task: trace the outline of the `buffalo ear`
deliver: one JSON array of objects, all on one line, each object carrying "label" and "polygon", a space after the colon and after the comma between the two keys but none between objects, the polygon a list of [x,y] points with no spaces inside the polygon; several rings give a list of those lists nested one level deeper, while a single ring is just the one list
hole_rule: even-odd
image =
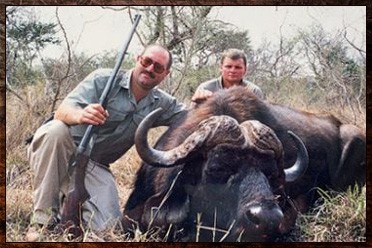
[{"label": "buffalo ear", "polygon": [[331,168],[329,169],[335,173],[330,174],[332,184],[335,189],[340,190],[346,190],[348,185],[352,185],[356,182],[360,188],[365,185],[366,177],[365,172],[366,174],[366,140],[365,136],[359,128],[353,125],[349,124],[343,124],[340,128],[341,149],[342,151],[340,161],[336,168]]},{"label": "buffalo ear", "polygon": [[167,194],[159,193],[151,197],[146,201],[141,222],[146,225],[149,229],[154,226],[160,226],[158,227],[166,226],[170,224],[175,224],[183,222],[186,218],[189,211],[190,203],[189,196],[184,192],[174,192],[167,198],[164,197]]}]

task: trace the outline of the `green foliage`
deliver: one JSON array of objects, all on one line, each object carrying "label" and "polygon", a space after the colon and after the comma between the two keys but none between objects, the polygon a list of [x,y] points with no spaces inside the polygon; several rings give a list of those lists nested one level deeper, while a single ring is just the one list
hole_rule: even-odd
[{"label": "green foliage", "polygon": [[[117,58],[118,51],[106,51],[105,53],[99,54],[93,58],[91,62],[92,67],[92,71],[93,69],[104,68],[114,68]],[[121,67],[121,68],[125,69],[129,69],[134,67],[135,63],[134,55],[129,53],[130,54],[126,54],[125,58]]]},{"label": "green foliage", "polygon": [[[209,63],[215,63],[219,58],[219,54],[223,52],[226,48],[238,48],[248,52],[250,49],[250,41],[247,31],[240,31],[231,25],[209,18],[208,15],[214,7],[210,6],[145,6],[136,9],[144,13],[143,39],[146,44],[157,43],[165,45],[172,53],[175,59],[176,64],[188,66],[188,57],[193,56],[200,67]],[[212,57],[214,60],[210,60]]]},{"label": "green foliage", "polygon": [[56,30],[57,25],[53,23],[43,23],[34,19],[33,16],[33,12],[23,8],[13,7],[8,7],[6,14],[6,36],[7,70],[6,74],[7,78],[7,83],[11,86],[21,86],[35,83],[41,79],[41,72],[40,68],[35,68],[33,64],[39,53],[48,45],[58,45],[61,41],[56,37],[57,29]]},{"label": "green foliage", "polygon": [[18,61],[16,71],[7,79],[11,79],[8,81],[11,86],[15,86],[18,87],[28,85],[34,85],[39,82],[43,80],[44,76],[43,77],[42,69],[38,66],[31,67],[26,63],[23,61]]},{"label": "green foliage", "polygon": [[[200,37],[197,41],[195,50],[197,51],[196,55],[198,58],[198,67],[205,66],[209,62],[212,62],[218,64],[221,56],[221,53],[228,48],[235,48],[243,50],[247,55],[251,49],[250,40],[248,35],[248,31],[239,31],[224,23],[216,22],[208,22],[205,26],[204,24],[200,33]],[[209,60],[212,55],[215,55],[215,60],[209,61]]]},{"label": "green foliage", "polygon": [[56,24],[50,23],[45,24],[37,21],[26,23],[19,23],[7,26],[7,38],[10,43],[16,43],[17,48],[21,50],[25,54],[33,53],[40,50],[44,48],[50,44],[59,44],[60,40],[55,37],[56,32]]},{"label": "green foliage", "polygon": [[350,49],[354,49],[345,39],[342,30],[335,34],[327,33],[320,24],[307,29],[300,29],[295,37],[281,37],[279,45],[275,46],[267,41],[249,54],[248,78],[260,86],[269,99],[275,102],[288,104],[292,106],[308,108],[316,112],[325,111],[333,113],[343,121],[358,125],[365,114],[366,91],[365,58],[360,51],[358,58]]},{"label": "green foliage", "polygon": [[185,101],[188,101],[194,93],[199,85],[201,83],[208,80],[219,76],[218,67],[216,66],[203,66],[205,67],[197,68],[191,68],[187,71],[187,75],[184,79],[181,87],[178,94],[176,96],[177,98],[182,99]]}]

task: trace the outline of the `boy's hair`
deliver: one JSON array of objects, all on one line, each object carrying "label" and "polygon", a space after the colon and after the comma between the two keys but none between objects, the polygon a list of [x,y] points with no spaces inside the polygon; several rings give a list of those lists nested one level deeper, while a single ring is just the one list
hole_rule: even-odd
[{"label": "boy's hair", "polygon": [[243,59],[245,66],[247,63],[247,59],[245,54],[243,50],[232,48],[230,49],[225,50],[222,54],[220,63],[223,64],[225,58],[228,58],[233,60],[242,59]]}]

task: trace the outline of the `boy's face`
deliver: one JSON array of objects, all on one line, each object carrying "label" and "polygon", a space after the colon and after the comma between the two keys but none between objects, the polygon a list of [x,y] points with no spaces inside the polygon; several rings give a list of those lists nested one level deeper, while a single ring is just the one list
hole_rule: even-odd
[{"label": "boy's face", "polygon": [[246,73],[247,69],[243,59],[239,59],[233,60],[229,58],[225,58],[220,66],[220,72],[222,76],[223,79],[232,82],[240,82],[243,78]]}]

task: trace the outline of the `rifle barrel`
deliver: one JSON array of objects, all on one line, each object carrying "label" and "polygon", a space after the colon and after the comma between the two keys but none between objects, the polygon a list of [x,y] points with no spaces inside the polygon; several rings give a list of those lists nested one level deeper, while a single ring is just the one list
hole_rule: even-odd
[{"label": "rifle barrel", "polygon": [[[125,41],[123,46],[117,57],[116,63],[114,68],[107,82],[105,87],[99,100],[99,103],[104,107],[102,108],[106,108],[107,101],[107,97],[110,90],[115,79],[123,61],[131,40],[135,31],[137,26],[138,26],[141,16],[142,15],[136,14],[134,18],[134,22],[130,31],[129,35]],[[91,139],[94,131],[93,127],[95,127],[93,125],[89,125],[86,130],[82,139],[77,149],[77,153],[84,153],[86,150],[87,146]]]}]

